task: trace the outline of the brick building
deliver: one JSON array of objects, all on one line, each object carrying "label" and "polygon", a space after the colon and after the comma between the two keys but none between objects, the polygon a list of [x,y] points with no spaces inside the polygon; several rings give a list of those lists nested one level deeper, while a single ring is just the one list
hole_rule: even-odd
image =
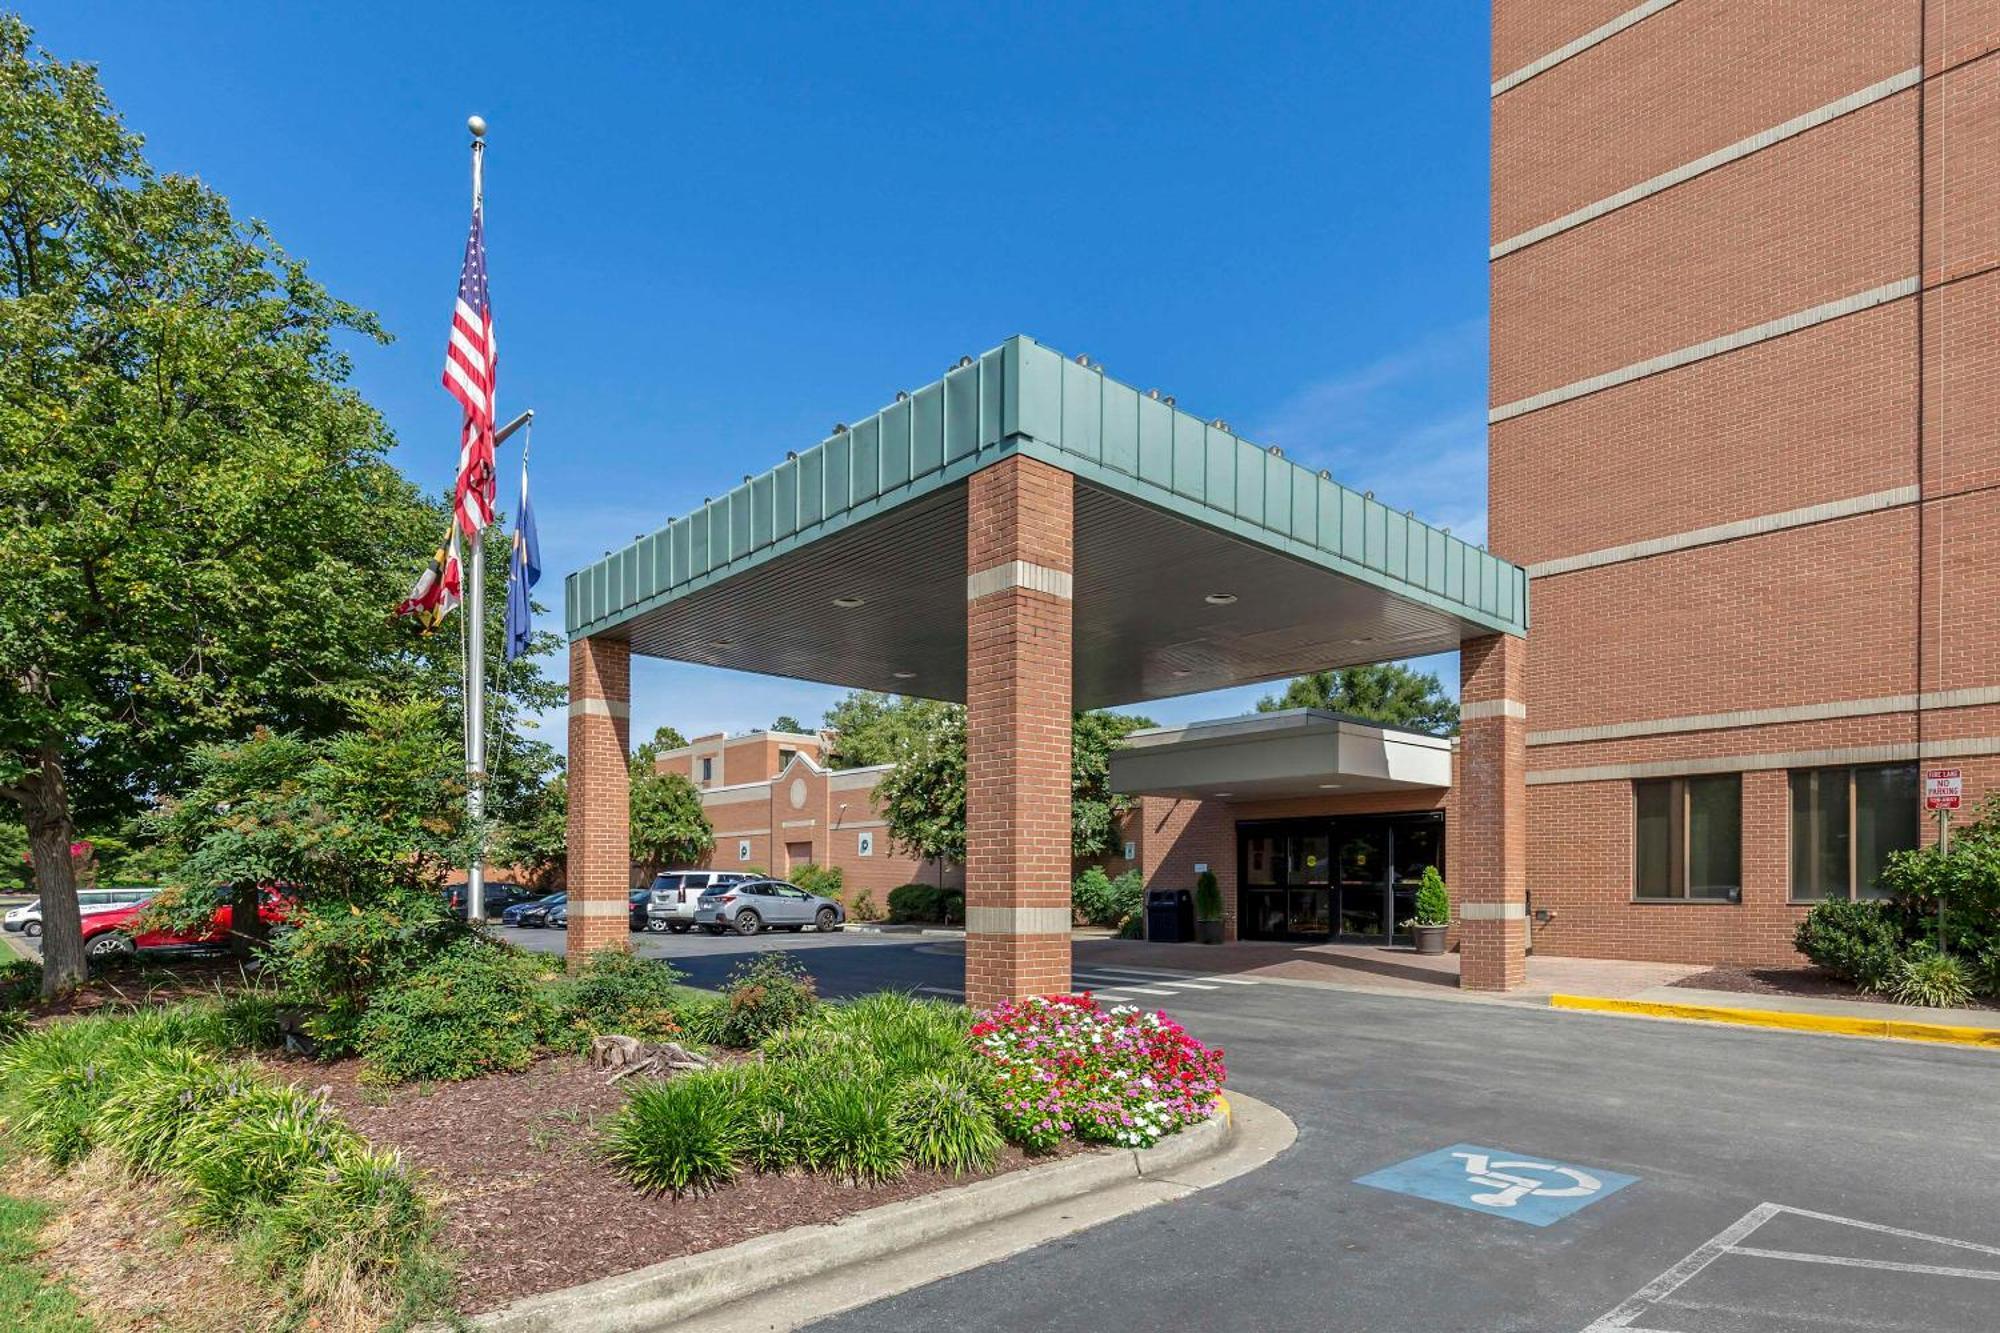
[{"label": "brick building", "polygon": [[1918,767],[1962,767],[1970,800],[2000,780],[2000,271],[2000,4],[1990,0],[1494,0],[1492,71],[1490,530],[1493,550],[1526,568],[1532,580],[1535,652],[1526,667],[1529,881],[1537,950],[1598,957],[1791,962],[1793,924],[1821,897],[1867,896],[1884,854],[1935,834],[1918,816]]},{"label": "brick building", "polygon": [[[895,850],[874,799],[874,788],[888,766],[829,768],[827,739],[819,734],[760,731],[736,736],[708,735],[656,756],[656,769],[686,776],[699,788],[716,840],[708,865],[720,869],[759,867],[783,878],[807,863],[840,868],[844,895],[850,906],[865,891],[877,907],[884,907],[890,889],[909,882],[940,883],[941,868],[934,861],[911,857]],[[943,884],[962,888],[962,867],[942,867]]]}]

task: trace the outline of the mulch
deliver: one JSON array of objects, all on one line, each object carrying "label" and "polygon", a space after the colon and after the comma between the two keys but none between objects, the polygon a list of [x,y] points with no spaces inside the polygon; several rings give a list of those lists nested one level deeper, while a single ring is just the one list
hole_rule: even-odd
[{"label": "mulch", "polygon": [[181,957],[160,964],[146,960],[95,966],[88,982],[50,1002],[35,1001],[27,1007],[32,1020],[173,1004],[184,999],[211,998],[256,986],[255,965],[222,952]]},{"label": "mulch", "polygon": [[[887,1185],[859,1186],[812,1174],[750,1175],[701,1197],[644,1196],[593,1157],[596,1127],[621,1105],[628,1080],[614,1086],[577,1056],[543,1059],[525,1071],[451,1084],[378,1088],[360,1084],[358,1063],[285,1063],[282,1072],[309,1087],[321,1087],[354,1127],[379,1147],[398,1147],[407,1162],[425,1173],[444,1213],[443,1243],[458,1255],[461,1277],[458,1306],[470,1315],[526,1296],[571,1286],[798,1225],[831,1222],[863,1210],[982,1178],[917,1171]],[[1032,1160],[1011,1146],[991,1175],[1021,1168]]]},{"label": "mulch", "polygon": [[[1815,967],[1751,967],[1723,965],[1671,982],[1676,987],[1713,990],[1742,994],[1838,999],[1860,1002],[1882,1002],[1884,997],[1861,991],[1851,984],[1831,976]],[[2000,1008],[2000,1003],[1975,1000],[1970,1008]]]}]

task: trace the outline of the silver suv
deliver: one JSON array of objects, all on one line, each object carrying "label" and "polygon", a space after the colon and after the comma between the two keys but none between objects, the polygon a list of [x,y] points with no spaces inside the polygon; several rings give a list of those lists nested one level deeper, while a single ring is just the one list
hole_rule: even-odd
[{"label": "silver suv", "polygon": [[746,881],[757,877],[740,872],[701,870],[677,870],[660,873],[651,884],[651,895],[646,907],[646,930],[655,933],[686,933],[693,927],[699,898],[712,888]]}]

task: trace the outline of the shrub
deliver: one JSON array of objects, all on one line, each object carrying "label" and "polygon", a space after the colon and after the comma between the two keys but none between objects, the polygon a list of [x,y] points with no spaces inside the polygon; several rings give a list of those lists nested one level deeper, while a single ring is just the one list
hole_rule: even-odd
[{"label": "shrub", "polygon": [[244,1093],[255,1081],[243,1067],[226,1065],[204,1051],[176,1048],[162,1051],[142,1069],[136,1071],[105,1102],[98,1120],[98,1139],[117,1154],[127,1167],[145,1177],[155,1177],[167,1172],[176,1159],[180,1137],[208,1108]]},{"label": "shrub", "polygon": [[731,1069],[714,1069],[645,1084],[633,1091],[623,1108],[609,1122],[603,1140],[602,1154],[633,1184],[647,1193],[671,1192],[677,1195],[706,1190],[737,1175],[739,1159],[749,1151],[757,1099],[745,1096],[745,1078]]},{"label": "shrub", "polygon": [[38,963],[22,958],[8,958],[0,961],[0,1009],[15,1009],[24,1008],[34,1002],[39,996],[42,980],[42,968]]},{"label": "shrub", "polygon": [[673,1005],[673,1014],[686,1040],[705,1045],[724,1045],[729,1033],[730,1006],[726,998],[707,991],[681,987]]},{"label": "shrub", "polygon": [[269,1275],[291,1277],[307,1301],[331,1299],[345,1282],[373,1280],[404,1272],[424,1262],[422,1251],[435,1226],[430,1209],[413,1186],[397,1153],[376,1153],[360,1142],[340,1141],[326,1161],[303,1172],[292,1191],[254,1214],[242,1248],[247,1261]]},{"label": "shrub", "polygon": [[1090,997],[1060,996],[1013,1001],[998,1007],[973,1026],[970,1033],[994,1070],[996,1117],[1005,1135],[1039,1151],[1051,1148],[1065,1136],[1140,1148],[1210,1116],[1225,1077],[1221,1050],[1206,1048],[1165,1016],[1124,1008],[1106,1012]]},{"label": "shrub", "polygon": [[0,1052],[0,1108],[11,1134],[24,1146],[61,1169],[84,1157],[94,1145],[94,1130],[99,1111],[140,1054],[137,1046],[124,1038],[113,1019],[93,1018],[54,1023],[22,1038]]},{"label": "shrub", "polygon": [[937,886],[919,883],[908,883],[890,890],[887,899],[889,921],[896,923],[934,923],[943,921],[942,892]]},{"label": "shrub", "polygon": [[1889,997],[1899,1003],[1929,1007],[1959,1007],[1969,1004],[1973,998],[1973,990],[1968,978],[1968,971],[1957,957],[1939,952],[1929,945],[1919,945],[1900,961],[1886,988]]},{"label": "shrub", "polygon": [[361,1020],[374,996],[471,937],[468,926],[450,916],[442,894],[413,890],[366,909],[336,903],[302,908],[290,914],[287,928],[275,936],[268,954],[270,972],[284,998],[306,1010],[304,1028],[328,1058],[357,1052]]},{"label": "shrub", "polygon": [[1205,921],[1220,921],[1224,914],[1224,904],[1217,880],[1212,871],[1203,870],[1197,879],[1194,895],[1194,909],[1197,919]]},{"label": "shrub", "polygon": [[722,1044],[740,1047],[754,1046],[773,1033],[809,1018],[818,1002],[814,981],[791,954],[764,953],[735,967],[729,975],[723,994],[727,1007],[722,1026]]},{"label": "shrub", "polygon": [[842,896],[844,877],[841,867],[809,863],[795,868],[791,874],[789,882],[806,892],[837,899]]},{"label": "shrub", "polygon": [[908,1080],[901,1086],[896,1113],[910,1157],[919,1166],[955,1174],[989,1168],[998,1158],[1005,1143],[993,1116],[973,1083],[948,1074],[928,1074]]},{"label": "shrub", "polygon": [[218,1019],[225,1048],[233,1050],[258,1050],[274,1048],[282,1044],[284,1032],[282,1007],[275,993],[259,989],[239,992],[222,1000],[218,1007]]},{"label": "shrub", "polygon": [[878,1182],[898,1177],[905,1168],[906,1142],[898,1111],[896,1086],[889,1081],[852,1072],[808,1080],[798,1104],[795,1133],[804,1163],[811,1169],[860,1181]]},{"label": "shrub", "polygon": [[848,908],[848,915],[854,920],[860,922],[872,922],[881,920],[883,916],[882,909],[876,904],[870,891],[864,888],[856,896]]},{"label": "shrub", "polygon": [[1415,924],[1428,926],[1445,925],[1449,922],[1449,899],[1446,885],[1437,867],[1431,864],[1425,867],[1415,897],[1413,920]]},{"label": "shrub", "polygon": [[688,992],[679,984],[684,975],[665,963],[642,959],[624,950],[604,949],[593,953],[576,977],[560,986],[560,999],[573,1041],[581,1045],[594,1035],[613,1033],[661,1039],[677,1036],[683,1030],[675,1010]]},{"label": "shrub", "polygon": [[1085,869],[1073,882],[1071,888],[1072,911],[1075,918],[1083,924],[1098,925],[1113,924],[1107,918],[1112,906],[1112,882],[1101,867],[1093,865]]},{"label": "shrub", "polygon": [[1869,991],[1883,990],[1895,977],[1903,950],[1902,934],[1893,907],[1883,902],[1836,899],[1817,903],[1795,930],[1795,947],[1829,974]]},{"label": "shrub", "polygon": [[308,1171],[326,1168],[339,1149],[359,1142],[324,1100],[293,1085],[277,1086],[251,1082],[232,1095],[215,1100],[192,1119],[173,1146],[173,1164],[191,1192],[187,1213],[199,1224],[219,1230],[233,1230],[243,1222],[251,1207],[280,1201]]},{"label": "shrub", "polygon": [[356,1033],[367,1076],[378,1081],[459,1080],[490,1072],[519,1070],[531,1063],[543,1041],[559,1032],[554,990],[547,985],[550,964],[488,940],[467,936],[426,965],[386,987],[371,1000]]},{"label": "shrub", "polygon": [[963,892],[947,889],[939,897],[941,924],[949,926],[959,926],[965,923],[965,906]]}]

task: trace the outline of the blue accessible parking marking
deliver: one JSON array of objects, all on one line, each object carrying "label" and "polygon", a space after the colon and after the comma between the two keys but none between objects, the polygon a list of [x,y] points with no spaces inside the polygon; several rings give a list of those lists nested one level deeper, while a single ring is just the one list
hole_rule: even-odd
[{"label": "blue accessible parking marking", "polygon": [[1597,1168],[1585,1168],[1506,1150],[1461,1143],[1390,1166],[1356,1179],[1356,1184],[1413,1196],[1534,1225],[1548,1226],[1636,1181],[1636,1177]]}]

